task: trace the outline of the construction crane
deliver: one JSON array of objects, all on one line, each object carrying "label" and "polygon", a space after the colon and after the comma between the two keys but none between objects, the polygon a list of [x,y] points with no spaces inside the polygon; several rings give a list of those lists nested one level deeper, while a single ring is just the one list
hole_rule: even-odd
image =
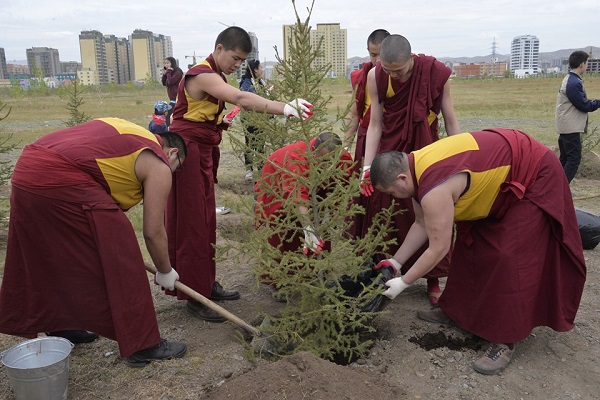
[{"label": "construction crane", "polygon": [[188,69],[192,68],[197,62],[197,57],[204,57],[202,56],[197,56],[195,51],[194,50],[193,55],[185,55],[185,58],[192,58],[193,63],[192,64],[188,64]]}]

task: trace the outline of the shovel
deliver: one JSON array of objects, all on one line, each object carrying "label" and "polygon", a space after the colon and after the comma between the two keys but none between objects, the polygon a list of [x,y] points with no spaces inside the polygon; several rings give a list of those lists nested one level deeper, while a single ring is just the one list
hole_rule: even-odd
[{"label": "shovel", "polygon": [[[261,336],[261,331],[255,327],[247,323],[243,320],[200,294],[191,288],[177,280],[174,288],[189,296],[196,301],[218,313],[229,321],[239,326],[247,332],[256,336]],[[155,267],[145,262],[145,269],[155,275],[156,275],[157,271]]]}]

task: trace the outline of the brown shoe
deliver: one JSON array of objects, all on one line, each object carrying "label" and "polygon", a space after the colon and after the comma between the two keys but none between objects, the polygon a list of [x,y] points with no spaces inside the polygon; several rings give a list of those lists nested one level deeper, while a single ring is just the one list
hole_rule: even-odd
[{"label": "brown shoe", "polygon": [[189,313],[198,318],[209,322],[218,323],[226,322],[226,318],[222,316],[213,310],[206,306],[198,302],[191,300],[187,300],[187,309]]},{"label": "brown shoe", "polygon": [[514,352],[514,346],[511,350],[508,345],[501,343],[492,343],[484,355],[473,363],[473,369],[481,374],[492,375],[499,373],[510,363]]},{"label": "brown shoe", "polygon": [[430,310],[421,310],[417,311],[417,316],[421,319],[428,322],[441,324],[444,325],[448,325],[450,326],[455,324],[453,322],[440,307],[436,307]]}]

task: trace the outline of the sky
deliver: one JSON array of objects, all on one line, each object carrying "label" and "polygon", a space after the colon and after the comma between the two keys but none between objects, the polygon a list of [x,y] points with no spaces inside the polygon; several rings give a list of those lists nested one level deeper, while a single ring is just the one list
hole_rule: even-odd
[{"label": "sky", "polygon": [[462,0],[458,1],[430,0],[405,1],[399,0],[269,0],[224,1],[190,0],[161,1],[155,0],[24,0],[16,1],[2,0],[0,7],[0,47],[4,47],[7,62],[26,59],[26,48],[47,47],[58,49],[61,61],[81,61],[78,37],[82,30],[95,30],[120,37],[127,37],[137,28],[168,36],[172,38],[174,56],[183,67],[192,61],[186,57],[196,54],[198,60],[211,53],[217,34],[230,25],[236,25],[256,34],[259,41],[259,57],[261,61],[276,61],[274,46],[283,54],[282,25],[295,23],[294,2],[301,22],[309,17],[308,8],[312,6],[310,24],[314,29],[317,23],[340,23],[342,29],[347,29],[348,57],[367,57],[366,39],[373,30],[383,28],[394,34],[401,34],[410,41],[413,52],[432,55],[438,58],[451,57],[471,57],[491,54],[494,40],[497,54],[509,54],[511,42],[514,37],[528,34],[537,36],[540,42],[540,52],[600,45],[600,37],[597,28],[600,17],[600,0],[573,0],[560,2],[547,0]]}]

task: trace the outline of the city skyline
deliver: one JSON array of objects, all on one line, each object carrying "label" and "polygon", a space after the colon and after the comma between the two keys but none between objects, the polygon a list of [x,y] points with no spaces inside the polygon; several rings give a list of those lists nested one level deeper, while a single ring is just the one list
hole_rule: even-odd
[{"label": "city skyline", "polygon": [[[421,4],[406,3],[399,7],[397,1],[383,0],[377,2],[378,7],[364,7],[364,3],[352,0],[316,0],[310,24],[314,29],[317,23],[338,23],[348,31],[348,57],[366,57],[366,37],[373,29],[382,28],[405,35],[411,43],[414,51],[433,55],[439,58],[477,56],[491,53],[494,39],[499,54],[508,54],[513,37],[529,34],[537,36],[540,41],[540,52],[548,52],[564,48],[578,48],[590,45],[590,36],[579,33],[596,25],[594,16],[600,15],[600,3],[587,0],[577,0],[562,4],[549,4],[545,1],[533,0],[525,4],[511,0],[501,3],[483,0],[477,2],[469,0],[456,4],[436,4],[435,9],[428,10]],[[95,30],[120,37],[127,37],[134,29],[143,29],[171,36],[174,56],[183,66],[191,60],[188,56],[204,57],[213,50],[215,37],[228,25],[237,25],[258,36],[260,60],[275,61],[274,45],[283,56],[283,26],[296,22],[291,1],[281,0],[276,4],[262,1],[251,3],[234,0],[221,4],[212,4],[210,12],[178,12],[183,9],[193,10],[194,3],[184,0],[177,3],[177,11],[155,0],[150,0],[142,4],[132,4],[110,0],[95,4],[85,4],[71,0],[63,0],[59,4],[29,0],[24,3],[11,2],[3,7],[3,28],[0,34],[0,46],[5,49],[7,62],[25,59],[26,48],[47,47],[58,49],[61,61],[80,61],[78,35],[83,30]],[[301,21],[306,18],[310,0],[295,0]],[[161,9],[171,18],[156,18],[156,11]]]}]

